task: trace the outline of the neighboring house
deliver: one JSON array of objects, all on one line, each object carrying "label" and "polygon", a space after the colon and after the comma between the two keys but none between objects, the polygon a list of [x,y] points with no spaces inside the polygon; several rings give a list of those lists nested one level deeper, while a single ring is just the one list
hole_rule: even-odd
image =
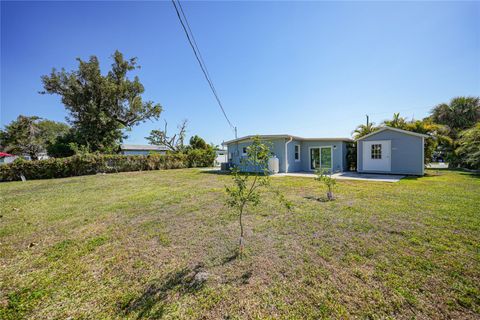
[{"label": "neighboring house", "polygon": [[[347,150],[347,144],[353,140],[346,138],[304,138],[284,134],[280,135],[259,135],[260,138],[270,144],[272,155],[278,158],[279,162],[279,172],[287,173],[290,172],[311,172],[320,168],[324,168],[336,172],[347,170],[347,162],[346,158]],[[234,165],[240,165],[241,159],[247,157],[247,148],[252,142],[253,135],[240,138],[224,142],[227,147],[228,153],[228,162]]]},{"label": "neighboring house", "polygon": [[214,163],[215,166],[220,166],[222,162],[223,163],[229,162],[228,161],[227,150],[220,149],[216,149],[218,150],[215,150],[216,154],[216,157]]},{"label": "neighboring house", "polygon": [[166,146],[146,145],[136,145],[122,144],[120,148],[121,150],[121,154],[126,155],[147,155],[151,153],[154,153],[165,154],[167,150],[169,150]]},{"label": "neighboring house", "polygon": [[[37,156],[38,160],[45,160],[50,158],[46,152],[39,152]],[[22,157],[26,160],[31,160],[31,157],[28,155],[23,155]]]},{"label": "neighboring house", "polygon": [[7,164],[13,162],[17,157],[17,156],[10,154],[2,152],[0,152],[0,164]]},{"label": "neighboring house", "polygon": [[388,173],[393,174],[424,175],[424,140],[430,136],[426,135],[390,127],[384,127],[379,130],[362,137],[357,140],[357,171],[364,173]]},{"label": "neighboring house", "polygon": [[[26,160],[31,160],[31,158],[29,155],[25,155],[21,156],[8,154],[6,153],[0,152],[0,164],[6,164],[14,162],[18,157],[22,158]],[[49,159],[49,155],[48,157],[47,153],[43,152],[38,154],[38,160],[42,160]]]}]

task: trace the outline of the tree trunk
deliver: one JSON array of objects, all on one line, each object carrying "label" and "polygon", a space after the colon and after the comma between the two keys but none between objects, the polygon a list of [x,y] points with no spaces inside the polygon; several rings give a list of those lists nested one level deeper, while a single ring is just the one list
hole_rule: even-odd
[{"label": "tree trunk", "polygon": [[239,248],[239,256],[241,256],[243,255],[244,247],[244,231],[242,218],[243,216],[243,205],[242,205],[239,212],[239,219],[240,229]]},{"label": "tree trunk", "polygon": [[327,193],[327,197],[329,201],[330,201],[334,200],[334,196],[332,191],[328,191]]}]

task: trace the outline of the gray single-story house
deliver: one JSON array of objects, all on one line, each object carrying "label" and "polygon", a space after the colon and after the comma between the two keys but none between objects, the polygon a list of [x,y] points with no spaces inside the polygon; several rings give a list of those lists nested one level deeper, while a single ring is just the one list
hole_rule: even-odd
[{"label": "gray single-story house", "polygon": [[121,152],[121,154],[126,155],[147,155],[151,153],[154,153],[165,154],[168,149],[166,146],[146,145],[136,145],[122,144],[120,148]]},{"label": "gray single-story house", "polygon": [[384,127],[379,130],[364,136],[357,140],[357,171],[361,173],[380,173],[395,174],[418,175],[424,175],[424,149],[425,139],[430,136],[422,134],[390,127]]},{"label": "gray single-story house", "polygon": [[[296,172],[311,172],[321,168],[328,169],[334,172],[347,171],[347,163],[346,159],[347,149],[347,144],[354,141],[348,138],[305,138],[284,134],[277,135],[259,135],[260,139],[269,143],[273,157],[278,158],[279,172],[283,173]],[[253,135],[243,137],[224,142],[227,147],[228,155],[228,162],[233,165],[240,165],[242,158],[247,157],[247,148],[252,142]]]}]

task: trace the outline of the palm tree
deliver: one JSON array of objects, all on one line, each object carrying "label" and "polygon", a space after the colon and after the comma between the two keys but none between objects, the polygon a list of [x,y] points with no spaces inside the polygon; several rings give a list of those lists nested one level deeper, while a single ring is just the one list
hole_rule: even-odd
[{"label": "palm tree", "polygon": [[474,126],[467,130],[463,131],[459,134],[458,147],[455,151],[457,155],[462,161],[464,165],[473,169],[480,169],[480,121]]},{"label": "palm tree", "polygon": [[382,123],[385,125],[391,127],[403,129],[405,128],[407,122],[405,118],[404,117],[400,117],[400,113],[394,113],[393,115],[393,119],[391,120],[386,120]]},{"label": "palm tree", "polygon": [[374,123],[369,123],[365,125],[363,124],[358,126],[352,133],[353,136],[356,141],[358,139],[377,130],[379,129],[376,127],[375,127]]},{"label": "palm tree", "polygon": [[456,138],[457,134],[461,131],[471,127],[477,122],[480,121],[480,97],[456,97],[451,100],[449,104],[445,103],[440,104],[433,108],[431,112],[432,114],[431,118],[436,123],[448,126],[451,132],[450,135],[452,138]]}]

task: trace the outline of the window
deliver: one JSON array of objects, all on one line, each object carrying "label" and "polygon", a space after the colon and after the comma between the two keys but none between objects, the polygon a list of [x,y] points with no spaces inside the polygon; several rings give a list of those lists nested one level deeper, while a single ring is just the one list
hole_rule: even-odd
[{"label": "window", "polygon": [[242,151],[242,155],[245,155],[243,156],[247,155],[247,147],[243,147]]},{"label": "window", "polygon": [[300,145],[295,145],[295,157],[294,155],[295,161],[300,161]]},{"label": "window", "polygon": [[382,159],[382,145],[380,144],[372,144],[371,147],[371,159]]}]

